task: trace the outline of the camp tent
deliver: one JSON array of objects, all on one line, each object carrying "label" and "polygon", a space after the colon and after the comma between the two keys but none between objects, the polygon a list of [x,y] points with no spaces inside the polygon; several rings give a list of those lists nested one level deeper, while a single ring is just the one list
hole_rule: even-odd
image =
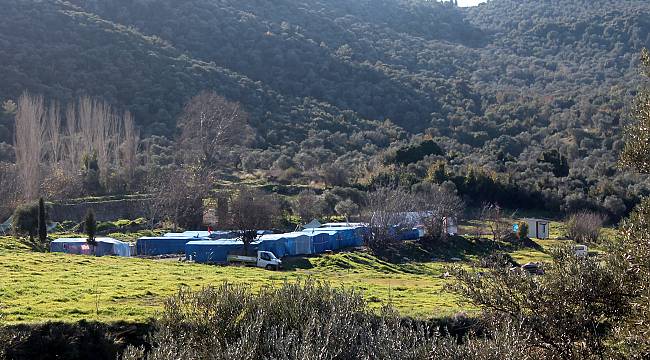
[{"label": "camp tent", "polygon": [[141,237],[136,242],[136,251],[138,255],[156,256],[160,255],[183,254],[185,251],[185,245],[187,242],[200,239],[198,238],[187,236],[164,236],[160,237]]},{"label": "camp tent", "polygon": [[97,245],[95,246],[90,246],[87,242],[86,238],[62,238],[54,240],[50,244],[50,251],[70,254],[104,256],[118,256],[127,257],[131,255],[129,244],[112,238],[101,237],[96,239]]},{"label": "camp tent", "polygon": [[293,233],[275,234],[268,234],[260,236],[259,239],[260,244],[258,249],[265,251],[271,251],[278,257],[310,254],[313,252],[311,238],[302,232],[291,232]]},{"label": "camp tent", "polygon": [[181,233],[168,233],[162,236],[167,237],[191,237],[197,239],[228,239],[235,238],[239,236],[236,231],[218,231],[220,230],[213,231],[209,231],[194,230],[190,231],[186,231]]},{"label": "camp tent", "polygon": [[317,254],[322,253],[329,250],[335,250],[334,245],[336,243],[337,235],[337,231],[315,231],[318,229],[314,229],[314,231],[308,230],[302,231],[311,238],[312,248],[312,253]]},{"label": "camp tent", "polygon": [[[218,264],[227,262],[227,256],[231,254],[242,253],[245,244],[239,239],[227,240],[221,239],[223,240],[197,240],[188,242],[185,246],[186,260],[192,260],[198,263],[213,263]],[[257,243],[254,243],[249,250],[250,252],[256,251]]]}]

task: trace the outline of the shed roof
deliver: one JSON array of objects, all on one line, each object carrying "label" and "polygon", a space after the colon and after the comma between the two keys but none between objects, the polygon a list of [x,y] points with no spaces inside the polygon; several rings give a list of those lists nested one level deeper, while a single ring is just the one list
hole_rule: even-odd
[{"label": "shed roof", "polygon": [[[87,242],[87,238],[58,238],[60,239],[53,240],[52,243],[85,243]],[[127,244],[124,242],[113,238],[103,237],[98,237],[94,240],[98,242],[117,244]]]},{"label": "shed roof", "polygon": [[[185,245],[201,245],[209,246],[232,245],[241,245],[245,244],[239,239],[222,239],[218,240],[200,240],[190,241]],[[250,244],[254,245],[259,243],[259,241],[255,241]]]}]

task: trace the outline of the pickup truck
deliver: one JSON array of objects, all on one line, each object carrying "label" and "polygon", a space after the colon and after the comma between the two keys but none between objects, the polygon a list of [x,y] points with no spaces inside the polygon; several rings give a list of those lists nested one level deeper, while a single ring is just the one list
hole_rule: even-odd
[{"label": "pickup truck", "polygon": [[242,264],[248,266],[255,266],[260,268],[264,268],[268,270],[277,270],[282,268],[282,261],[275,256],[272,252],[268,251],[258,251],[256,257],[252,257],[239,255],[228,255],[227,260],[229,264]]}]

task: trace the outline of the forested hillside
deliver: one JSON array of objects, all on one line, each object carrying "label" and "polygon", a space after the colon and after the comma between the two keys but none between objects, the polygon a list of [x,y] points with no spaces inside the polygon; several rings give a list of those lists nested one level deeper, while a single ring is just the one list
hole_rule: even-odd
[{"label": "forested hillside", "polygon": [[[622,128],[628,118],[628,105],[641,85],[639,62],[641,48],[650,47],[650,4],[646,1],[495,0],[474,8],[460,9],[446,2],[408,0],[103,0],[37,1],[0,0],[3,15],[0,24],[0,101],[15,100],[25,90],[67,103],[81,95],[91,95],[132,113],[146,145],[156,143],[154,163],[171,163],[172,141],[178,136],[177,121],[185,103],[202,90],[211,89],[246,108],[255,135],[246,150],[231,154],[240,170],[262,170],[271,177],[293,182],[317,181],[333,173],[332,165],[346,172],[333,183],[366,186],[389,179],[410,185],[423,181],[450,182],[471,202],[494,201],[513,208],[535,208],[568,212],[585,207],[597,208],[615,218],[625,213],[650,186],[615,165],[622,144]],[[0,161],[13,162],[11,108],[0,117]],[[433,139],[442,151],[426,152],[427,139]]]}]

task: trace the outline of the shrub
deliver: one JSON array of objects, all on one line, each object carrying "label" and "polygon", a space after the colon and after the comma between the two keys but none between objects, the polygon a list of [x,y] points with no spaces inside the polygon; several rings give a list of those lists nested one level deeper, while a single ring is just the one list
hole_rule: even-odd
[{"label": "shrub", "polygon": [[97,230],[97,224],[94,213],[91,208],[88,212],[84,221],[84,229],[87,236],[87,240],[88,244],[92,245],[96,245],[95,237]]},{"label": "shrub", "polygon": [[524,221],[520,222],[519,221],[518,227],[517,236],[519,240],[525,240],[527,237],[528,239],[529,232],[528,223]]},{"label": "shrub", "polygon": [[566,236],[577,242],[583,243],[586,242],[594,242],[598,241],[604,221],[602,215],[593,212],[584,211],[571,215],[566,222]]},{"label": "shrub", "polygon": [[[217,288],[208,288],[198,292],[184,289],[167,301],[152,342],[154,346],[148,353],[142,348],[130,347],[123,356],[124,360],[139,359],[332,359],[488,359],[492,358],[533,359],[524,346],[520,330],[511,324],[504,324],[498,332],[491,333],[489,338],[466,339],[460,346],[452,336],[441,336],[438,327],[430,327],[424,322],[400,318],[388,307],[377,314],[369,309],[360,294],[350,290],[335,289],[323,284],[308,281],[303,283],[286,283],[278,288],[264,288],[255,295],[247,286],[224,284]],[[447,324],[461,323],[474,324],[468,320],[460,319]]]}]

